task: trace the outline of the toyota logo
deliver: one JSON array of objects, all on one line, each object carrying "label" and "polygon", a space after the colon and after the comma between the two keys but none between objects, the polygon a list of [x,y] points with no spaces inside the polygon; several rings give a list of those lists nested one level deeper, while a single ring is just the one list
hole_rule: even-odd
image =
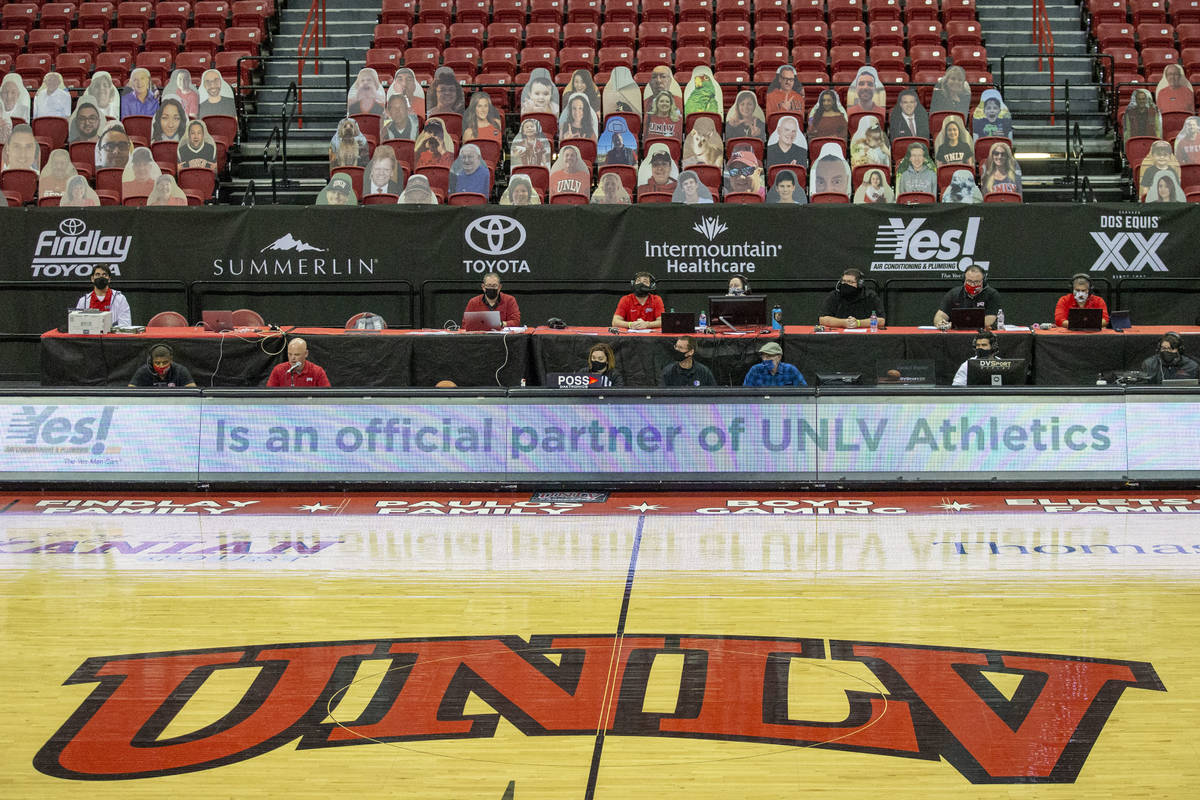
[{"label": "toyota logo", "polygon": [[86,224],[81,220],[77,218],[68,218],[61,221],[59,227],[60,232],[64,235],[71,236],[78,236],[86,230]]},{"label": "toyota logo", "polygon": [[513,218],[501,215],[488,215],[476,219],[466,228],[464,235],[466,243],[473,249],[481,254],[497,256],[514,252],[522,246],[526,239],[526,232],[523,226]]}]

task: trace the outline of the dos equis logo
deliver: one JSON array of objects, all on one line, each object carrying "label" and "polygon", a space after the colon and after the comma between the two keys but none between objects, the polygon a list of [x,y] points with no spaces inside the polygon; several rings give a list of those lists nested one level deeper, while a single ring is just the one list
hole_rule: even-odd
[{"label": "dos equis logo", "polygon": [[[682,635],[552,636],[512,636],[367,640],[241,647],[88,658],[66,682],[99,684],[35,757],[34,766],[49,776],[83,780],[130,779],[205,770],[244,761],[295,741],[297,750],[406,741],[491,738],[501,717],[527,736],[639,736],[790,745],[936,761],[943,758],[972,783],[1073,783],[1125,688],[1165,691],[1149,663],[1046,654],[836,640]],[[818,666],[825,661],[864,663],[887,693],[845,690],[850,713],[842,720],[802,720],[789,716],[789,697],[805,690],[788,684],[797,660]],[[251,670],[256,678],[219,721],[189,734],[163,738],[162,733],[215,671]],[[682,657],[683,669],[674,713],[644,711],[652,664],[662,653]],[[384,676],[357,719],[337,720],[336,705],[365,662],[376,662]],[[471,694],[484,699],[496,714],[465,713]],[[1017,683],[1009,697],[992,680],[998,673]]]}]

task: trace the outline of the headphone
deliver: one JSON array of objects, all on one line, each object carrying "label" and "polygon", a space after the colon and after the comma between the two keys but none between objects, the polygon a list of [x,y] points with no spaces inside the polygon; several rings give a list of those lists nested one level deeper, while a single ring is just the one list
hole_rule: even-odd
[{"label": "headphone", "polygon": [[751,293],[751,288],[748,280],[745,275],[738,273],[734,273],[729,276],[731,280],[734,278],[738,278],[742,284],[743,295],[747,295]]},{"label": "headphone", "polygon": [[655,291],[657,284],[655,276],[648,272],[639,272],[630,280],[631,287],[636,287],[636,282],[639,277],[645,276],[650,278],[650,291]]},{"label": "headphone", "polygon": [[1093,285],[1090,276],[1085,273],[1076,273],[1071,278],[1072,288],[1076,281],[1083,280],[1087,282],[1088,288],[1088,294],[1091,295]]},{"label": "headphone", "polygon": [[157,343],[149,347],[147,351],[146,361],[148,365],[153,366],[154,351],[160,348],[165,348],[167,351],[167,357],[174,361],[174,350],[169,344],[163,343]]},{"label": "headphone", "polygon": [[566,329],[567,325],[561,318],[556,317],[552,317],[548,319],[546,324],[548,328],[559,330]]},{"label": "headphone", "polygon": [[983,338],[988,340],[991,348],[991,354],[995,357],[999,358],[999,342],[998,337],[994,331],[986,328],[980,328],[973,338],[973,341]]},{"label": "headphone", "polygon": [[1183,340],[1181,335],[1174,331],[1168,331],[1161,336],[1159,342],[1166,340],[1171,343],[1174,348],[1180,353],[1182,354],[1184,350]]},{"label": "headphone", "polygon": [[[857,282],[858,288],[863,288],[864,274],[856,268],[848,268],[842,271],[841,276],[844,276],[848,274],[854,275]],[[840,276],[834,287],[835,291],[843,283]]]}]

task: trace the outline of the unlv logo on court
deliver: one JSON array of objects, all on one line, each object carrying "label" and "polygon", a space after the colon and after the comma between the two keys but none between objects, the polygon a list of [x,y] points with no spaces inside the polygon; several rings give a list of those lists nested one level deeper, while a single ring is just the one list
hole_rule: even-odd
[{"label": "unlv logo on court", "polygon": [[[34,758],[34,767],[49,776],[83,780],[127,779],[185,773],[244,761],[294,741],[298,750],[401,741],[492,738],[501,717],[526,735],[653,736],[816,747],[934,761],[944,758],[972,783],[1073,783],[1125,688],[1165,691],[1150,663],[1067,656],[837,640],[818,639],[626,634],[616,642],[612,636],[534,636],[528,643],[516,636],[368,640],[167,652],[88,658],[66,682],[100,684]],[[844,720],[799,720],[788,717],[789,697],[805,691],[803,686],[789,686],[794,661],[825,662],[863,662],[886,688],[887,695],[846,689],[850,711]],[[258,677],[220,720],[198,731],[165,739],[161,734],[215,670],[252,669]],[[675,713],[647,713],[644,705],[652,664],[660,653],[683,658],[681,679]],[[383,676],[359,718],[326,722],[363,662],[377,662]],[[1012,697],[1005,697],[988,676],[1001,673],[1019,680]],[[497,714],[464,714],[471,694],[485,700]]]}]

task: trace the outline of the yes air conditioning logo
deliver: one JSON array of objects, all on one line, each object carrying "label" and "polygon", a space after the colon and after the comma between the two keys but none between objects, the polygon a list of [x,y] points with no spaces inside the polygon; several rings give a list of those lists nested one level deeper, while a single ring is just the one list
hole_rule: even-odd
[{"label": "yes air conditioning logo", "polygon": [[58,414],[59,406],[24,406],[11,416],[6,430],[4,451],[11,453],[68,453],[98,455],[118,452],[119,448],[108,445],[107,440],[116,410],[115,406],[103,406],[98,415],[91,413],[80,415],[64,413]]},{"label": "yes air conditioning logo", "polygon": [[890,218],[887,223],[879,225],[875,236],[874,255],[882,258],[871,263],[871,271],[961,271],[973,265],[987,270],[990,262],[975,259],[980,217],[969,217],[965,229],[950,228],[940,232],[923,228],[928,220],[924,218],[913,218],[906,223],[902,218]]}]

